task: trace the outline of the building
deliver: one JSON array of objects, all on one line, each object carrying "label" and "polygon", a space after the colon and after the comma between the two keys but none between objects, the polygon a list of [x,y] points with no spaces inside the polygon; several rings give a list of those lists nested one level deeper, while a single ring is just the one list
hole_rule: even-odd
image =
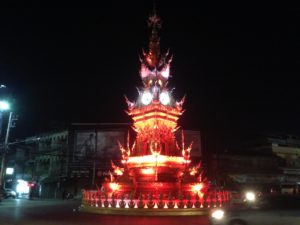
[{"label": "building", "polygon": [[233,147],[229,147],[226,151],[221,151],[217,154],[213,154],[210,167],[216,182],[220,183],[231,188],[240,189],[238,188],[253,187],[266,191],[272,188],[280,191],[282,187],[287,185],[295,187],[299,186],[300,182],[300,138],[294,135],[256,135],[240,139],[238,144]]},{"label": "building", "polygon": [[[19,180],[32,183],[31,191],[34,197],[45,198],[62,198],[64,193],[70,193],[73,195],[81,195],[81,189],[87,188],[91,188],[95,189],[100,188],[105,177],[109,177],[111,168],[111,162],[118,163],[122,157],[117,143],[124,144],[130,129],[131,124],[127,123],[74,123],[65,129],[42,133],[20,140],[10,143],[7,158],[6,167],[14,168],[14,173],[10,175],[5,175],[6,186],[11,188],[16,189]],[[194,148],[191,153],[191,158],[200,160],[201,155],[200,132],[188,130],[183,133],[185,133],[185,139],[189,142],[194,141]]]},{"label": "building", "polygon": [[69,134],[68,130],[61,130],[63,131],[51,132],[42,134],[38,136],[37,141],[37,148],[35,152],[34,163],[34,174],[33,181],[37,182],[38,188],[38,196],[42,198],[57,198],[61,196],[63,191],[62,183],[67,176],[68,170],[68,140]]},{"label": "building", "polygon": [[272,152],[282,159],[285,162],[280,168],[282,172],[283,176],[281,183],[281,187],[287,187],[289,186],[291,190],[295,188],[298,193],[300,193],[299,189],[300,181],[300,137],[295,135],[274,135],[267,138],[271,144],[272,148]]},{"label": "building", "polygon": [[260,155],[247,152],[244,152],[241,154],[226,152],[227,153],[214,154],[210,166],[215,172],[213,176],[216,183],[229,189],[238,190],[242,190],[252,188],[262,191],[266,192],[271,190],[271,188],[279,187],[282,177],[281,171],[279,170],[279,166],[280,160],[274,155]]}]

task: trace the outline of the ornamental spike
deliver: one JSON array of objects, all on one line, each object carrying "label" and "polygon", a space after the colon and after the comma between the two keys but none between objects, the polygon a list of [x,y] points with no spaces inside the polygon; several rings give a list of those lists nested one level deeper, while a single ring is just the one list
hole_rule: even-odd
[{"label": "ornamental spike", "polygon": [[129,144],[130,140],[130,135],[128,130],[127,139],[127,151],[130,150],[130,142]]},{"label": "ornamental spike", "polygon": [[125,149],[119,141],[118,139],[117,143],[118,142],[119,149],[121,150],[122,156],[124,156],[124,153],[127,151]]},{"label": "ornamental spike", "polygon": [[188,152],[190,153],[191,150],[193,145],[193,141],[192,141],[187,149]]},{"label": "ornamental spike", "polygon": [[113,181],[115,180],[113,175],[111,172],[111,171],[109,171],[110,179],[111,182],[115,182]]},{"label": "ornamental spike", "polygon": [[[135,141],[132,146],[131,151],[132,153],[136,145],[136,141]],[[129,152],[129,154],[130,154],[130,153]]]},{"label": "ornamental spike", "polygon": [[180,150],[180,148],[177,141],[175,142],[177,150]]},{"label": "ornamental spike", "polygon": [[185,149],[184,136],[183,128],[181,133],[182,139],[182,150],[184,150]]},{"label": "ornamental spike", "polygon": [[133,102],[129,101],[129,100],[126,95],[124,95],[126,102],[130,110],[131,109],[133,108],[135,104]]}]

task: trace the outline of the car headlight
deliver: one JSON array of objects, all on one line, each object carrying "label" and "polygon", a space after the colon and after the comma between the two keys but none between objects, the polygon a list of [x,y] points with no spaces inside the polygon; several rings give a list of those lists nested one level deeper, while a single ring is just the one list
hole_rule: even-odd
[{"label": "car headlight", "polygon": [[217,220],[219,220],[223,219],[224,215],[225,212],[223,210],[219,209],[216,209],[218,210],[213,211],[211,215],[211,217]]},{"label": "car headlight", "polygon": [[247,192],[245,195],[247,201],[254,202],[256,199],[255,193],[253,192]]}]

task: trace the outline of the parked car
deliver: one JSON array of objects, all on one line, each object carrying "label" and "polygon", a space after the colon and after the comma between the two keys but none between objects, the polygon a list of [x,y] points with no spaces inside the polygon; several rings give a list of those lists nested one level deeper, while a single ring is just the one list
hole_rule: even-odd
[{"label": "parked car", "polygon": [[278,225],[300,225],[300,196],[290,195],[271,195],[269,196],[265,196],[255,203],[251,203],[250,205],[246,203],[242,206],[234,208],[229,208],[212,209],[210,213],[210,223],[213,225]]},{"label": "parked car", "polygon": [[0,189],[0,203],[2,201],[5,195],[5,193],[3,189]]},{"label": "parked car", "polygon": [[4,198],[16,198],[16,194],[17,195],[15,191],[11,189],[7,188],[4,188]]}]

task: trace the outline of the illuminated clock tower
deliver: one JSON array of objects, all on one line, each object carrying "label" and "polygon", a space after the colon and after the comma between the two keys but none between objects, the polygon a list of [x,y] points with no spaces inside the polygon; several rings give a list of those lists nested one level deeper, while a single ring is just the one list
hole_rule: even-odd
[{"label": "illuminated clock tower", "polygon": [[205,187],[201,179],[202,172],[199,165],[190,169],[190,152],[192,149],[192,143],[185,147],[183,132],[179,145],[175,137],[175,133],[178,128],[177,122],[183,111],[184,98],[177,102],[172,95],[172,90],[168,86],[168,81],[170,77],[170,65],[173,57],[167,52],[161,54],[160,47],[160,41],[158,32],[161,27],[161,22],[159,17],[155,13],[149,17],[148,24],[151,30],[149,42],[149,47],[147,52],[143,52],[140,58],[141,65],[140,70],[140,75],[143,86],[139,89],[136,101],[132,102],[126,98],[128,109],[127,113],[133,119],[133,128],[136,133],[136,140],[130,141],[129,135],[126,146],[119,145],[122,155],[122,167],[113,164],[114,173],[111,176],[111,180],[103,185],[105,189],[109,193],[124,194],[128,193],[143,194],[171,194],[176,197],[179,193],[191,194],[204,192]]}]

